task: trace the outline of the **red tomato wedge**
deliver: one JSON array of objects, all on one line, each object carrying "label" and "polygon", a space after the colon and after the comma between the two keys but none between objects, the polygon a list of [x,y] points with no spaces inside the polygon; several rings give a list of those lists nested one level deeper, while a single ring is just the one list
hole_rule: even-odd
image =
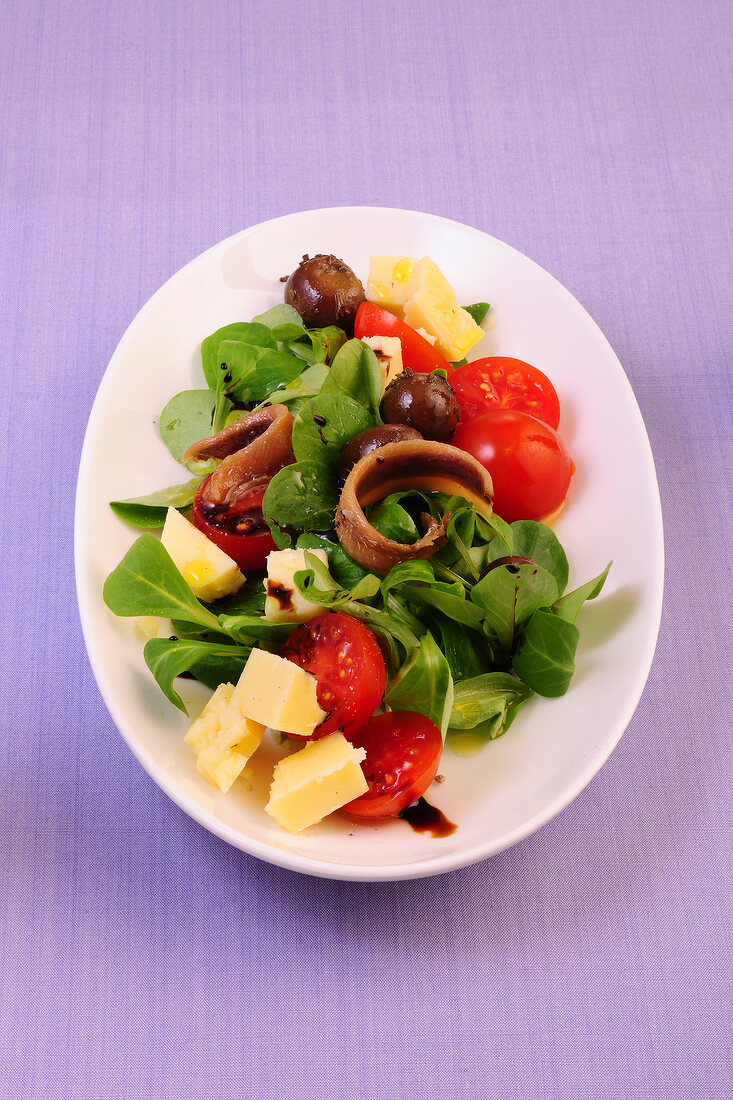
[{"label": "red tomato wedge", "polygon": [[548,425],[524,412],[507,409],[500,409],[494,412],[486,412],[460,424],[451,442],[477,459],[491,475],[494,489],[494,511],[509,523],[521,519],[541,520],[557,510],[565,499],[575,467],[558,434]]},{"label": "red tomato wedge", "polygon": [[457,368],[451,375],[450,382],[456,393],[464,421],[488,411],[503,409],[515,410],[530,414],[557,430],[560,418],[560,406],[557,394],[551,382],[540,370],[521,360],[507,357],[486,357]]},{"label": "red tomato wedge", "polygon": [[215,503],[206,497],[210,476],[198,487],[193,504],[193,522],[202,533],[233,559],[242,571],[265,569],[267,554],[277,549],[268,526],[262,515],[262,501],[268,482],[264,481],[253,484],[250,490],[237,501],[236,507]]},{"label": "red tomato wedge", "polygon": [[435,777],[442,752],[442,739],[439,727],[420,713],[394,711],[374,716],[364,728],[348,737],[354,746],[364,748],[367,755],[361,765],[370,788],[367,792],[344,807],[345,811],[356,816],[373,818],[397,816],[400,812],[420,798]]},{"label": "red tomato wedge", "polygon": [[354,334],[356,338],[363,339],[375,336],[398,337],[401,342],[404,367],[420,373],[428,373],[437,369],[452,370],[449,362],[423,337],[414,329],[387,310],[370,302],[363,302],[359,307],[355,318]]},{"label": "red tomato wedge", "polygon": [[341,729],[348,739],[366,723],[380,704],[386,685],[386,671],[384,659],[374,634],[363,624],[344,612],[326,612],[299,626],[281,649],[280,655],[314,675],[317,681],[317,700],[328,716],[314,732],[314,740]]}]

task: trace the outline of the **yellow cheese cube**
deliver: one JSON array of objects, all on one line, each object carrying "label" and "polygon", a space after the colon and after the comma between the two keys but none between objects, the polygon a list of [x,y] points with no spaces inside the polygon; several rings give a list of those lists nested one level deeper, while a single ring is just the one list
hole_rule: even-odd
[{"label": "yellow cheese cube", "polygon": [[170,619],[166,619],[149,616],[140,616],[133,619],[136,634],[142,640],[147,641],[153,638],[169,638],[173,633],[173,627]]},{"label": "yellow cheese cube", "polygon": [[366,792],[369,787],[359,763],[367,756],[365,750],[353,747],[339,731],[326,737],[310,743],[303,749],[281,760],[276,766],[266,811],[285,829],[291,832],[300,832]]},{"label": "yellow cheese cube", "polygon": [[367,285],[367,299],[387,309],[401,310],[407,300],[409,283],[416,261],[413,257],[377,255],[370,257],[370,267]]},{"label": "yellow cheese cube", "polygon": [[[274,621],[302,623],[326,610],[325,606],[313,603],[301,595],[295,586],[294,579],[295,573],[307,569],[304,549],[290,549],[271,552],[267,558],[267,576],[263,582],[266,591],[265,610],[265,618]],[[308,551],[317,557],[324,565],[328,566],[328,556],[325,550],[316,549]]]},{"label": "yellow cheese cube", "polygon": [[370,346],[377,357],[382,372],[383,386],[383,391],[404,368],[403,363],[401,340],[397,337],[374,336],[364,338],[363,342]]},{"label": "yellow cheese cube", "polygon": [[168,553],[197,598],[209,602],[237,591],[245,579],[234,561],[175,509],[171,506],[168,510],[161,540]]},{"label": "yellow cheese cube", "polygon": [[197,769],[210,782],[226,792],[241,773],[250,757],[260,745],[266,727],[243,715],[233,699],[235,689],[233,684],[220,684],[198,717],[193,723],[184,740],[192,747],[197,756]]},{"label": "yellow cheese cube", "polygon": [[317,701],[317,682],[315,677],[290,661],[260,649],[253,648],[234,691],[232,704],[236,704],[241,713],[276,730],[310,738],[316,727],[327,717]]},{"label": "yellow cheese cube", "polygon": [[416,329],[422,328],[436,337],[435,348],[451,362],[461,360],[467,353],[484,335],[484,331],[459,304],[452,288],[439,268],[429,257],[425,257],[414,267],[408,290],[408,298],[404,310],[404,320]]}]

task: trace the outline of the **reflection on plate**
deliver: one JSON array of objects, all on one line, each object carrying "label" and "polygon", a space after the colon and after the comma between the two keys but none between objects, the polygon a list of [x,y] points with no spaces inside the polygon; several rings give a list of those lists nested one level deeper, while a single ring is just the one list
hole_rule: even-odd
[{"label": "reflection on plate", "polygon": [[[337,208],[290,215],[248,229],[212,248],[181,270],[152,297],[126,331],[105,373],[90,418],[80,466],[76,516],[76,563],[79,606],[90,660],[105,703],[130,748],[148,772],[181,808],[218,836],[261,859],[302,872],[343,879],[394,880],[438,873],[480,860],[522,839],[554,816],[583,789],[607,758],[632,716],[649,671],[660,619],[663,571],[661,510],[652,457],[642,419],[626,376],[602,333],[576,300],[554,278],[516,250],[476,230],[432,215],[380,208]],[[154,421],[173,393],[201,385],[199,346],[204,336],[230,321],[248,319],[282,299],[280,276],[292,270],[304,252],[342,256],[364,279],[371,253],[430,255],[445,272],[462,301],[490,300],[492,324],[470,356],[511,355],[538,365],[555,383],[563,410],[560,430],[577,467],[567,507],[555,526],[571,561],[570,587],[598,573],[611,557],[615,562],[602,596],[581,611],[577,671],[567,695],[557,700],[532,699],[506,735],[470,757],[446,750],[441,764],[442,784],[430,788],[429,797],[459,828],[441,840],[414,832],[404,820],[359,825],[337,815],[296,837],[283,833],[263,811],[276,746],[263,747],[228,795],[220,795],[196,774],[193,754],[181,743],[189,721],[166,701],[148,673],[133,625],[110,614],[102,603],[102,583],[136,535],[112,514],[107,501],[139,495],[181,480],[181,471],[158,437]],[[199,684],[184,680],[181,692],[193,716],[209,694]]]}]

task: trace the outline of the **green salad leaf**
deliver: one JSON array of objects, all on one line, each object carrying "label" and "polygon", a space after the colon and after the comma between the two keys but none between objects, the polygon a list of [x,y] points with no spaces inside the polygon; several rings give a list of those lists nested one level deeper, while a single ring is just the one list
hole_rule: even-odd
[{"label": "green salad leaf", "polygon": [[236,322],[222,327],[202,341],[201,352],[203,373],[209,389],[216,389],[221,371],[221,364],[225,362],[229,369],[232,365],[222,350],[221,345],[226,343],[229,349],[232,344],[252,345],[258,348],[276,350],[277,346],[270,329],[267,325],[255,321],[253,322]]},{"label": "green salad leaf", "polygon": [[379,410],[382,393],[382,371],[374,351],[360,340],[353,339],[346,342],[336,354],[321,392],[325,394],[334,394],[352,398],[372,413],[375,423],[382,424]]},{"label": "green salad leaf", "polygon": [[431,563],[424,560],[417,559],[400,562],[391,568],[381,582],[381,592],[384,599],[395,589],[406,583],[416,582],[431,583],[435,580],[435,574]]},{"label": "green salad leaf", "polygon": [[[556,582],[558,596],[562,595],[568,582],[569,568],[566,554],[555,533],[548,526],[535,521],[523,520],[514,522],[510,525],[512,546],[511,555],[527,558],[541,566],[552,575]],[[486,561],[491,562],[506,556],[506,540],[500,534],[489,543]]]},{"label": "green salad leaf", "polygon": [[154,492],[145,496],[119,501],[110,501],[110,506],[117,516],[134,526],[145,528],[157,528],[164,525],[169,506],[182,511],[189,507],[193,502],[196,491],[202,479],[198,476],[185,483]]},{"label": "green salad leaf", "polygon": [[[179,463],[183,463],[183,455],[192,444],[209,437],[212,433],[216,399],[216,395],[209,390],[187,390],[175,395],[164,408],[159,419],[159,429],[161,437],[174,459]],[[203,464],[194,460],[185,464],[192,472],[202,473]],[[223,398],[226,413],[232,408],[231,402]],[[209,462],[206,468],[212,468]]]},{"label": "green salad leaf", "polygon": [[293,623],[275,621],[266,619],[263,614],[244,613],[238,614],[225,614],[219,615],[219,622],[221,629],[238,642],[244,644],[265,643],[262,648],[276,647],[284,642],[295,628]]},{"label": "green salad leaf", "polygon": [[368,518],[373,527],[387,538],[399,543],[410,545],[419,540],[420,532],[415,521],[408,511],[399,501],[400,494],[395,494],[374,505],[367,513]]},{"label": "green salad leaf", "polygon": [[579,631],[576,625],[554,614],[550,609],[536,611],[529,620],[514,654],[513,665],[516,674],[539,695],[551,697],[561,696],[566,692],[574,671],[575,657],[579,636]]},{"label": "green salad leaf", "polygon": [[237,683],[252,647],[247,647],[214,643],[190,639],[170,639],[154,638],[147,642],[144,649],[144,658],[156,681],[167,698],[179,709],[187,714],[187,710],[180,696],[173,687],[173,680],[186,671],[213,690],[222,683]]},{"label": "green salad leaf", "polygon": [[481,608],[453,591],[449,591],[447,586],[437,582],[429,586],[405,585],[402,590],[403,595],[410,601],[421,606],[433,608],[441,612],[450,620],[476,630],[480,630],[484,615]]},{"label": "green salad leaf", "polygon": [[481,724],[494,719],[499,715],[505,719],[508,710],[522,703],[532,695],[531,689],[520,680],[510,674],[499,672],[489,672],[468,678],[455,685],[453,706],[449,723],[451,729],[473,729]]},{"label": "green salad leaf", "polygon": [[504,548],[503,554],[499,552],[496,556],[512,555],[513,551],[513,537],[512,526],[493,512],[490,518],[476,512],[476,536],[482,543],[491,543],[493,539],[498,539]]},{"label": "green salad leaf", "polygon": [[420,640],[419,647],[410,653],[385,694],[385,702],[391,709],[415,711],[424,715],[439,727],[444,739],[452,710],[454,689],[452,675],[446,658],[430,633],[426,633]]},{"label": "green salad leaf", "polygon": [[364,577],[371,574],[348,555],[339,542],[334,542],[325,535],[309,532],[305,532],[298,536],[296,544],[298,548],[324,550],[328,556],[329,571],[334,580],[344,589],[350,590]]},{"label": "green salad leaf", "polygon": [[341,395],[322,393],[305,403],[295,415],[292,436],[293,450],[297,461],[310,461],[324,463],[335,470],[338,465],[342,448],[355,436],[373,426],[373,418],[365,407],[351,398]]},{"label": "green salad leaf", "polygon": [[206,605],[218,616],[250,614],[261,616],[264,612],[266,595],[261,575],[255,573],[247,576],[243,585],[234,593],[219,599],[213,604]]},{"label": "green salad leaf", "polygon": [[516,628],[530,617],[536,609],[551,606],[558,594],[556,581],[548,571],[533,563],[515,564],[511,563],[494,566],[471,591],[471,601],[483,610],[486,627],[495,636],[501,649],[508,654],[512,649]]},{"label": "green salad leaf", "polygon": [[282,302],[275,305],[266,311],[254,317],[252,322],[266,326],[271,330],[280,325],[289,324],[304,328],[304,324],[302,319],[295,307],[286,302]]},{"label": "green salad leaf", "polygon": [[330,363],[347,338],[345,332],[337,326],[329,326],[319,329],[308,329],[291,323],[277,325],[272,330],[272,334],[282,348],[310,364]]},{"label": "green salad leaf", "polygon": [[[226,388],[226,393],[240,401],[257,402],[276,395],[277,389],[285,387],[301,374],[303,361],[291,354],[271,347],[261,347],[238,341],[223,340],[219,345],[218,354],[222,357],[218,379],[220,384],[222,377]],[[222,363],[227,370],[221,370]]]},{"label": "green salad leaf", "polygon": [[263,516],[270,527],[276,544],[282,548],[292,545],[300,531],[326,531],[332,528],[339,497],[335,476],[327,465],[311,461],[301,461],[285,467],[274,475],[267,488],[262,503]]},{"label": "green salad leaf", "polygon": [[373,630],[391,653],[392,666],[396,669],[400,663],[397,646],[401,647],[405,655],[420,647],[420,637],[404,622],[397,618],[388,611],[381,610],[365,602],[354,601],[343,604],[342,610],[363,622]]},{"label": "green salad leaf", "polygon": [[277,390],[272,396],[276,399],[277,403],[286,404],[291,407],[291,412],[303,403],[305,399],[319,394],[330,369],[325,363],[319,363],[308,367],[300,374],[285,386]]},{"label": "green salad leaf", "polygon": [[480,302],[469,305],[463,307],[472,317],[476,323],[480,325],[489,311],[490,307],[489,303],[485,302]]},{"label": "green salad leaf", "polygon": [[103,599],[113,613],[122,616],[157,616],[179,620],[221,633],[219,619],[197,599],[160,541],[153,534],[145,533],[138,538],[106,580],[103,589]]},{"label": "green salad leaf", "polygon": [[463,625],[454,621],[442,613],[427,617],[428,625],[435,638],[439,639],[447,660],[455,683],[479,675],[490,665],[490,651],[485,639],[475,632],[467,631]]},{"label": "green salad leaf", "polygon": [[600,593],[604,585],[613,562],[609,562],[605,569],[596,577],[571,592],[564,595],[552,605],[552,609],[555,614],[569,622],[574,623],[578,613],[585,602],[596,598]]},{"label": "green salad leaf", "polygon": [[330,569],[314,554],[306,548],[304,555],[306,568],[294,573],[294,581],[300,594],[314,603],[341,609],[345,609],[347,603],[372,598],[379,590],[379,578],[369,573],[365,573],[348,589],[341,586],[331,574]]}]

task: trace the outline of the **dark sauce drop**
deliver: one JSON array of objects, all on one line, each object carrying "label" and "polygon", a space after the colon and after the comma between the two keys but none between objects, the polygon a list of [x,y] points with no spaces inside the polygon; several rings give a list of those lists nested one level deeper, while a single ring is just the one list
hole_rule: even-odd
[{"label": "dark sauce drop", "polygon": [[230,534],[241,535],[253,535],[261,533],[268,529],[263,517],[261,507],[256,506],[239,511],[230,509],[226,503],[218,504],[203,500],[202,507],[202,513],[207,522]]},{"label": "dark sauce drop", "polygon": [[422,796],[417,802],[400,812],[399,817],[407,821],[415,832],[427,833],[437,838],[444,838],[453,834],[457,830],[457,825],[447,819],[441,811],[427,802]]},{"label": "dark sauce drop", "polygon": [[293,590],[272,580],[268,580],[266,591],[268,596],[276,600],[281,610],[286,611],[290,611],[294,609],[292,600]]}]

